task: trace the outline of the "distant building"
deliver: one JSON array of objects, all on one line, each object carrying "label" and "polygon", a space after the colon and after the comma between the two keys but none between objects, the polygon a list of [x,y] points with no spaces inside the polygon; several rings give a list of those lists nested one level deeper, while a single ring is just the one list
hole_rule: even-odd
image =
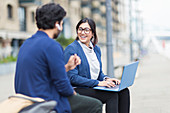
[{"label": "distant building", "polygon": [[[17,56],[19,48],[23,42],[23,41],[29,37],[34,33],[38,30],[37,29],[35,21],[35,11],[37,7],[38,6],[47,3],[52,2],[59,3],[67,12],[67,14],[64,20],[63,28],[63,33],[66,38],[71,38],[69,37],[75,38],[76,36],[76,25],[80,19],[86,17],[94,19],[96,23],[97,27],[97,31],[99,39],[99,45],[103,47],[101,51],[106,52],[106,46],[105,48],[106,42],[106,13],[105,0],[4,0],[0,0],[1,4],[0,5],[0,58],[3,58],[9,55]],[[112,0],[112,14],[113,22],[112,20],[113,30],[113,37],[115,42],[114,46],[115,48],[119,46],[119,40],[128,38],[127,35],[123,35],[126,31],[127,27],[125,14],[125,9],[124,0]]]},{"label": "distant building", "polygon": [[36,30],[34,15],[35,10],[36,6],[33,6],[29,8],[26,8],[20,4],[18,0],[0,0],[1,4],[0,5],[0,53],[0,58],[3,58],[7,56],[12,55],[17,56],[18,51],[19,47],[25,39],[31,36],[32,32],[35,32]]}]

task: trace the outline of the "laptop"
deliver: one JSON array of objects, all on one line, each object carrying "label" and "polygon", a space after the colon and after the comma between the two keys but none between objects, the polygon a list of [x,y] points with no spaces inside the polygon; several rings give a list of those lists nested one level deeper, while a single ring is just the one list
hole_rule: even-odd
[{"label": "laptop", "polygon": [[136,73],[139,62],[140,61],[135,61],[137,62],[134,62],[130,64],[124,66],[123,69],[121,80],[121,83],[120,84],[115,86],[116,87],[107,88],[109,87],[100,86],[92,87],[95,89],[109,91],[113,91],[118,92],[130,86],[134,83]]}]

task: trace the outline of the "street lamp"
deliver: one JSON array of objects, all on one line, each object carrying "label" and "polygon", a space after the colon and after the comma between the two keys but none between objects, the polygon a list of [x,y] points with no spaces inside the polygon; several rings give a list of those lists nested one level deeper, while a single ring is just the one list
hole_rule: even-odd
[{"label": "street lamp", "polygon": [[107,49],[107,75],[111,77],[114,77],[114,72],[113,57],[113,49],[112,34],[112,13],[111,0],[106,0],[106,24],[107,38],[107,45],[106,43]]},{"label": "street lamp", "polygon": [[132,11],[131,13],[132,7],[132,2],[133,1],[129,0],[129,28],[130,32],[129,36],[130,40],[130,61],[133,61],[133,44],[132,31]]}]

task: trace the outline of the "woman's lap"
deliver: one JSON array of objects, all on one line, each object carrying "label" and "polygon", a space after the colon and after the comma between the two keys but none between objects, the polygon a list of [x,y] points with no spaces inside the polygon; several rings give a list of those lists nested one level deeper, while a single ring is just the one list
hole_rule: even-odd
[{"label": "woman's lap", "polygon": [[106,101],[112,97],[118,98],[118,93],[114,92],[103,91],[101,90],[96,90],[92,88],[75,88],[75,91],[80,94],[83,95],[89,96],[95,98],[99,99],[99,100],[103,102],[101,103],[106,103]]},{"label": "woman's lap", "polygon": [[98,99],[104,104],[106,104],[106,112],[109,113],[118,112],[119,110],[119,113],[129,113],[130,105],[130,98],[129,89],[127,88],[119,92],[113,92],[100,90],[96,90],[92,88],[75,88],[75,91],[81,95],[84,95],[92,97]]}]

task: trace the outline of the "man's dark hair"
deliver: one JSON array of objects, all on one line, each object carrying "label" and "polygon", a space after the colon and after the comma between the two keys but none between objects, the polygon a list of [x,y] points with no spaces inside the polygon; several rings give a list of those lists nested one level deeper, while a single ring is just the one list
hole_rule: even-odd
[{"label": "man's dark hair", "polygon": [[53,29],[55,25],[56,21],[58,21],[60,23],[63,18],[65,17],[66,13],[66,11],[58,4],[53,3],[49,3],[47,4],[46,4],[42,6],[37,8],[36,11],[36,23],[38,28],[41,29]]},{"label": "man's dark hair", "polygon": [[[76,32],[79,33],[77,32],[79,27],[82,23],[86,23],[87,22],[88,23],[90,27],[92,32],[94,35],[91,39],[91,40],[93,44],[94,47],[97,43],[98,41],[98,39],[96,31],[96,26],[95,22],[91,19],[87,18],[82,18],[84,19],[81,19],[78,23],[76,27]],[[76,41],[77,40],[80,38],[76,37]]]}]

